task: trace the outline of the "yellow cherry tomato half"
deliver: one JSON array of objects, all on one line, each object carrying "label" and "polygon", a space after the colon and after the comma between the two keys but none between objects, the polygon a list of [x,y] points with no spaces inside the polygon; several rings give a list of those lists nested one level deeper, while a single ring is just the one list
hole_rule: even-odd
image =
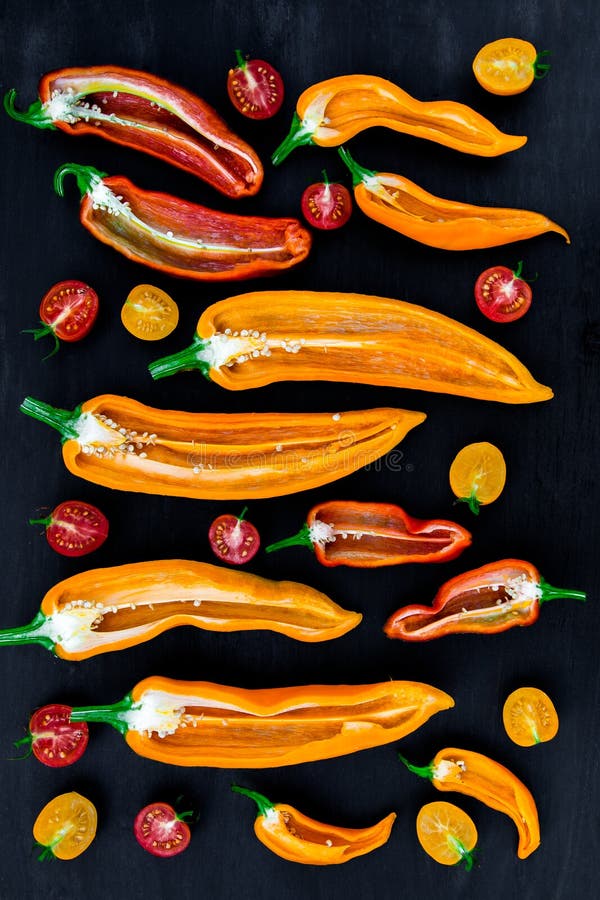
[{"label": "yellow cherry tomato half", "polygon": [[154,341],[167,337],[177,326],[179,319],[179,310],[174,300],[165,292],[159,288],[148,284],[140,284],[133,288],[129,294],[121,311],[121,319],[124,326],[130,333],[141,340]]},{"label": "yellow cherry tomato half", "polygon": [[503,722],[508,737],[516,744],[523,747],[527,747],[551,740],[557,733],[559,725],[558,715],[553,703],[546,693],[535,687],[522,687],[511,693],[504,704],[503,711]]},{"label": "yellow cherry tomato half", "polygon": [[480,442],[465,446],[457,455],[451,465],[449,476],[451,489],[459,501],[467,503],[472,512],[477,516],[480,505],[487,505],[495,501],[501,494],[506,481],[506,464],[501,451],[493,444],[486,442]]},{"label": "yellow cherry tomato half", "polygon": [[453,804],[443,801],[437,801],[426,804],[419,811],[416,822],[417,837],[425,852],[441,865],[454,866],[463,861],[467,870],[472,869],[478,836],[476,827],[472,819],[461,809]]},{"label": "yellow cherry tomato half", "polygon": [[486,90],[494,94],[506,96],[518,94],[527,90],[535,78],[540,79],[549,73],[550,65],[546,62],[542,61],[548,51],[537,53],[536,49],[530,42],[516,38],[504,38],[487,44],[479,50],[473,62],[473,71],[478,82]]},{"label": "yellow cherry tomato half", "polygon": [[33,826],[33,836],[39,846],[43,847],[43,853],[37,858],[41,860],[51,857],[66,860],[72,859],[84,852],[94,839],[97,827],[97,813],[95,807],[88,799],[76,792],[68,792],[55,797],[41,810]]}]

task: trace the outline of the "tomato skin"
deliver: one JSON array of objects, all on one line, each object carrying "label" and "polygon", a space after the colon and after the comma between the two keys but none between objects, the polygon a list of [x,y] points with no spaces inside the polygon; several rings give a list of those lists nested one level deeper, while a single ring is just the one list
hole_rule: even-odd
[{"label": "tomato skin", "polygon": [[51,548],[63,556],[72,557],[78,557],[83,556],[99,548],[107,538],[109,531],[109,522],[105,515],[95,506],[81,501],[66,501],[59,504],[47,519],[29,519],[30,524],[42,524],[46,526],[46,538]]},{"label": "tomato skin", "polygon": [[32,716],[29,723],[29,737],[33,754],[44,765],[54,768],[64,767],[74,764],[84,753],[88,743],[89,733],[87,723],[83,722],[74,723],[70,722],[71,707],[59,704],[49,704],[35,711]]},{"label": "tomato skin", "polygon": [[211,525],[209,531],[209,540],[211,548],[215,554],[220,560],[236,565],[241,565],[250,561],[256,554],[260,546],[260,537],[256,527],[244,519],[245,509],[239,517],[229,514],[222,515],[216,518]]},{"label": "tomato skin", "polygon": [[269,118],[276,114],[281,107],[284,97],[284,87],[282,78],[278,71],[269,63],[261,59],[244,60],[240,51],[236,50],[237,66],[228,72],[227,89],[230,100],[237,110],[249,119],[260,120]]},{"label": "tomato skin", "polygon": [[516,274],[520,272],[520,268],[514,271],[504,266],[494,266],[482,272],[475,283],[474,292],[477,305],[481,312],[489,319],[494,322],[503,323],[515,321],[524,316],[530,307],[532,299],[532,292],[528,283]]},{"label": "tomato skin", "polygon": [[309,225],[321,230],[336,230],[346,224],[352,214],[352,203],[351,196],[347,188],[339,183],[330,183],[323,171],[324,181],[312,184],[302,193],[301,204],[302,212]]},{"label": "tomato skin", "polygon": [[180,818],[172,806],[166,803],[154,803],[143,808],[137,815],[134,821],[134,836],[142,848],[156,857],[166,858],[174,856],[182,852],[188,847],[191,837],[190,828],[184,820]]}]

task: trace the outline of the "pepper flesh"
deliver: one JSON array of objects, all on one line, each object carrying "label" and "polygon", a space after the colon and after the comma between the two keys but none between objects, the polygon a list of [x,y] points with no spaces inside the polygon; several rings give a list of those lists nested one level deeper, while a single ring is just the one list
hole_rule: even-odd
[{"label": "pepper flesh", "polygon": [[510,403],[531,403],[552,398],[552,390],[538,383],[516,357],[499,345],[472,329],[434,311],[402,301],[358,294],[302,291],[260,291],[230,297],[209,306],[200,317],[192,346],[152,363],[149,368],[155,380],[183,370],[198,369],[215,383],[233,391],[253,388],[279,381],[324,380],[418,389]]},{"label": "pepper flesh", "polygon": [[406,641],[425,641],[451,634],[466,633],[495,634],[517,626],[530,626],[538,619],[541,603],[557,598],[586,599],[586,593],[552,587],[547,584],[533,565],[522,560],[504,559],[461,574],[445,583],[437,593],[432,606],[409,605],[401,608],[390,617],[383,628],[389,638],[399,638]]},{"label": "pepper flesh", "polygon": [[82,200],[80,207],[80,221],[93,236],[134,261],[174,276],[207,281],[237,280],[272,274],[290,268],[305,259],[310,249],[311,235],[295,218],[273,218],[235,215],[214,210],[162,193],[142,190],[122,176],[109,177],[92,167],[68,163],[59,168],[54,176],[54,187],[59,196],[64,196],[63,179],[68,174],[75,175]]},{"label": "pepper flesh", "polygon": [[116,728],[135,752],[144,757],[179,766],[209,766],[221,768],[266,768],[331,758],[395,741],[412,732],[436,713],[454,706],[453,698],[428,684],[403,681],[366,685],[303,686],[258,690],[250,690],[202,682],[181,682],[154,676],[139,682],[131,693],[115,705],[73,709],[71,721],[105,722]]},{"label": "pepper flesh", "polygon": [[494,207],[482,207],[437,197],[401,175],[371,171],[357,164],[344,147],[337,151],[352,173],[355,199],[362,211],[373,220],[425,245],[446,250],[470,250],[497,246],[534,237],[549,232],[558,232],[570,243],[569,235],[565,230],[542,214],[528,210]]},{"label": "pepper flesh", "polygon": [[489,121],[466,105],[451,101],[422,102],[412,97],[398,86],[380,77],[356,74],[335,77],[313,85],[303,92],[299,98],[289,134],[273,154],[272,161],[276,165],[283,161],[295,147],[310,143],[323,147],[336,147],[367,128],[380,126],[438,143],[456,150],[480,156],[492,157],[517,149],[526,143],[528,137],[503,134]]},{"label": "pepper flesh", "polygon": [[5,110],[14,118],[40,128],[58,129],[73,135],[93,134],[152,155],[201,178],[228,197],[237,198],[257,194],[263,179],[262,163],[254,150],[231,131],[215,110],[199,97],[165,80],[144,72],[118,67],[65,68],[45,74],[39,84],[39,99],[24,113],[16,112],[14,105],[16,91],[9,91],[4,98]]},{"label": "pepper flesh", "polygon": [[267,553],[293,545],[303,545],[313,549],[319,562],[330,567],[341,565],[369,568],[415,562],[421,563],[440,562],[455,558],[472,542],[470,533],[454,522],[442,520],[421,520],[411,517],[399,507],[391,504],[342,501],[330,501],[314,506],[309,512],[306,523],[297,535],[268,546]]},{"label": "pepper flesh", "polygon": [[339,637],[358,625],[363,616],[342,609],[325,595],[305,585],[288,581],[275,582],[244,572],[187,560],[157,560],[91,570],[77,574],[58,583],[44,596],[39,613],[28,627],[0,630],[0,644],[40,643],[63,659],[80,660],[102,653],[125,649],[151,639],[169,629],[185,625],[221,632],[244,630],[271,630],[302,641],[313,642]]},{"label": "pepper flesh", "polygon": [[509,816],[515,824],[519,833],[518,856],[523,859],[535,851],[540,843],[539,819],[534,798],[528,789],[510,770],[484,755],[471,751],[453,748],[446,748],[439,751],[429,766],[423,767],[412,766],[401,754],[399,759],[414,773],[430,779],[439,791],[455,791],[479,800],[488,806]]},{"label": "pepper flesh", "polygon": [[288,804],[272,804],[263,794],[233,785],[232,790],[254,800],[257,805],[258,813],[253,827],[258,840],[274,853],[287,860],[303,864],[318,865],[340,864],[370,852],[386,843],[397,815],[392,813],[372,827],[359,829],[343,828],[322,823],[308,817]]},{"label": "pepper flesh", "polygon": [[106,394],[87,401],[73,411],[59,409],[27,397],[20,410],[58,430],[63,438],[62,457],[69,472],[99,485],[128,491],[203,499],[244,499],[280,496],[327,484],[374,461],[396,446],[409,431],[427,418],[423,413],[387,408],[340,413],[196,413],[157,410],[127,398]]}]

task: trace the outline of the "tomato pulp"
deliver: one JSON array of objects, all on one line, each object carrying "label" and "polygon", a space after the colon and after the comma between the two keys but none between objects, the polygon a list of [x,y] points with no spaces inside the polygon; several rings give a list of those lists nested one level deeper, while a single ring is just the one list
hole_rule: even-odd
[{"label": "tomato pulp", "polygon": [[521,277],[522,265],[520,261],[515,271],[503,266],[498,266],[487,269],[480,275],[475,284],[475,297],[478,308],[490,320],[501,323],[514,321],[525,315],[531,305],[532,295],[531,286]]},{"label": "tomato pulp", "polygon": [[191,836],[190,829],[185,819],[193,814],[191,811],[177,814],[173,807],[165,803],[154,803],[143,808],[136,817],[134,823],[134,834],[138,842],[145,850],[153,855],[164,858],[176,855],[184,851],[190,843]]},{"label": "tomato pulp", "polygon": [[40,328],[25,330],[34,335],[34,339],[38,340],[48,334],[52,334],[56,345],[49,356],[55,355],[60,346],[60,340],[67,342],[75,342],[84,338],[90,331],[96,319],[99,307],[98,294],[90,286],[80,281],[70,280],[57,283],[44,295],[39,308],[39,315],[42,324]]},{"label": "tomato pulp", "polygon": [[29,520],[30,525],[38,524],[46,526],[46,537],[49,544],[54,550],[62,555],[70,557],[77,557],[85,555],[99,548],[108,537],[109,525],[107,518],[96,506],[80,501],[67,501],[58,505],[47,518]]},{"label": "tomato pulp", "polygon": [[340,183],[330,183],[324,170],[323,173],[323,181],[312,184],[306,188],[302,195],[301,202],[302,213],[310,225],[321,230],[331,230],[339,228],[346,224],[350,217],[352,210],[352,201],[348,189]]},{"label": "tomato pulp", "polygon": [[280,74],[270,63],[260,59],[245,60],[240,51],[236,49],[237,66],[228,72],[227,89],[231,101],[238,111],[249,118],[257,120],[269,118],[276,114],[281,107],[284,97],[284,90],[283,81]]},{"label": "tomato pulp", "polygon": [[214,520],[209,529],[209,540],[211,548],[217,557],[226,562],[237,565],[244,564],[252,559],[258,551],[260,544],[260,537],[257,528],[244,518],[247,508],[245,508],[239,517],[229,514],[223,515]]}]

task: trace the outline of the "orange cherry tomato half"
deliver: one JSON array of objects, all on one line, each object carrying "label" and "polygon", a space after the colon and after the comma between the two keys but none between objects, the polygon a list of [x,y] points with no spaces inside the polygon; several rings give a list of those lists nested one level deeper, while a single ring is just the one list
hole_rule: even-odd
[{"label": "orange cherry tomato half", "polygon": [[306,188],[302,195],[301,202],[302,213],[309,224],[317,229],[326,230],[338,229],[347,223],[352,213],[352,203],[351,196],[347,188],[339,183],[330,183],[325,171],[322,171],[323,181],[312,184]]},{"label": "orange cherry tomato half", "polygon": [[494,322],[503,323],[517,320],[524,316],[531,306],[532,294],[530,285],[521,277],[522,267],[522,260],[515,271],[503,266],[492,267],[481,273],[476,282],[474,290],[476,302],[479,309],[487,318]]},{"label": "orange cherry tomato half", "polygon": [[487,44],[478,52],[473,62],[473,71],[478,82],[486,90],[494,94],[506,96],[518,94],[527,90],[535,78],[546,77],[551,66],[542,60],[548,51],[537,53],[536,49],[530,42],[515,38],[504,38]]},{"label": "orange cherry tomato half", "polygon": [[227,89],[230,100],[237,110],[245,116],[251,119],[258,120],[269,118],[276,114],[282,105],[284,97],[284,85],[280,74],[271,64],[263,60],[257,59],[248,60],[243,58],[240,50],[236,50],[237,66],[228,72]]},{"label": "orange cherry tomato half", "polygon": [[70,280],[57,283],[44,295],[39,308],[41,327],[34,329],[26,329],[24,333],[32,333],[36,341],[50,333],[55,339],[55,347],[46,359],[52,356],[59,350],[61,340],[67,342],[75,342],[84,338],[90,331],[96,319],[99,307],[98,295],[90,286],[80,281]]},{"label": "orange cherry tomato half", "polygon": [[46,538],[50,546],[61,555],[69,557],[79,557],[87,554],[99,548],[107,538],[109,530],[109,524],[107,518],[96,506],[80,501],[65,501],[57,506],[48,517],[40,519],[29,519],[29,525],[44,525],[46,529]]},{"label": "orange cherry tomato half", "polygon": [[93,804],[86,798],[75,791],[56,796],[40,812],[33,826],[33,836],[37,843],[44,850],[37,859],[43,860],[53,857],[64,860],[69,860],[78,856],[87,849],[95,837],[97,826],[97,813]]},{"label": "orange cherry tomato half", "polygon": [[168,294],[159,288],[148,284],[140,284],[133,288],[129,294],[121,311],[121,320],[125,328],[136,338],[147,341],[155,341],[166,337],[173,332],[179,322],[179,311],[176,303]]},{"label": "orange cherry tomato half", "polygon": [[507,699],[503,708],[503,723],[508,737],[519,746],[528,747],[551,740],[557,733],[559,725],[558,715],[552,701],[547,694],[537,688],[529,687],[522,687],[512,692]]},{"label": "orange cherry tomato half", "polygon": [[238,516],[227,514],[220,516],[214,520],[209,529],[209,540],[211,548],[218,558],[231,564],[240,565],[247,563],[255,556],[260,546],[260,537],[257,528],[244,518],[247,508]]},{"label": "orange cherry tomato half", "polygon": [[452,462],[449,475],[451,489],[460,502],[466,502],[473,514],[478,515],[480,506],[492,503],[500,496],[506,481],[506,464],[501,451],[494,445],[488,442],[480,442],[468,445],[462,448]]},{"label": "orange cherry tomato half", "polygon": [[71,707],[58,704],[49,704],[35,711],[30,719],[28,736],[14,743],[17,747],[28,743],[33,754],[43,765],[54,768],[65,767],[73,764],[83,755],[88,743],[89,733],[87,722],[70,722]]},{"label": "orange cherry tomato half", "polygon": [[177,855],[185,850],[190,843],[191,835],[186,819],[193,815],[192,810],[178,814],[173,807],[166,803],[154,803],[143,808],[136,817],[134,823],[134,835],[139,844],[148,852],[155,856],[165,858]]},{"label": "orange cherry tomato half", "polygon": [[478,834],[474,822],[463,810],[453,804],[443,801],[434,801],[423,806],[419,812],[416,821],[417,837],[425,852],[440,864],[450,866],[464,862],[467,870],[472,869]]}]

